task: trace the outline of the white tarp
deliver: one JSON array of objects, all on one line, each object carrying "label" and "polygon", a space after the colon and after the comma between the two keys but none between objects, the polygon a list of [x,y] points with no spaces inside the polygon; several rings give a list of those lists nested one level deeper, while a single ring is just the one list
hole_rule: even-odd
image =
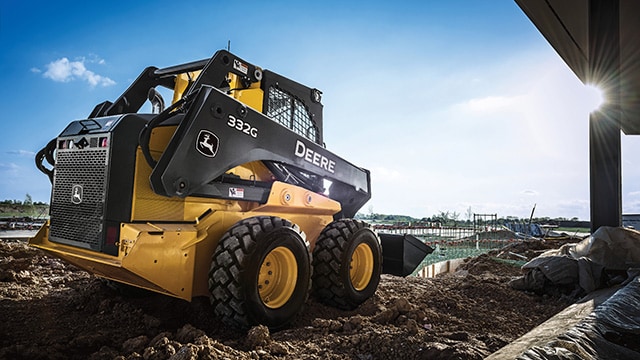
[{"label": "white tarp", "polygon": [[602,227],[591,236],[576,244],[567,244],[556,250],[548,251],[522,266],[524,276],[511,283],[514,288],[539,292],[552,292],[548,290],[564,290],[565,295],[576,296],[592,291],[598,288],[623,283],[622,287],[607,300],[595,308],[593,312],[567,331],[559,335],[549,342],[533,346],[516,358],[520,360],[631,360],[640,359],[640,306],[640,247],[640,232],[624,228]]},{"label": "white tarp", "polygon": [[546,252],[522,266],[524,276],[511,282],[512,287],[522,290],[529,290],[541,293],[548,292],[549,288],[560,289],[575,296],[590,292],[596,289],[618,283],[624,280],[627,276],[622,276],[627,270],[640,268],[640,232],[632,229],[613,227],[601,227],[592,235],[578,243],[564,245],[560,248]]}]

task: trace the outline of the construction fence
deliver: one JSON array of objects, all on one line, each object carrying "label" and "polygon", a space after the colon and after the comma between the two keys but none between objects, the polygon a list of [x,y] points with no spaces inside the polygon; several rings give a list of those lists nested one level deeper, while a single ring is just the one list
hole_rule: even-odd
[{"label": "construction fence", "polygon": [[531,237],[516,233],[507,228],[500,226],[466,227],[453,227],[425,225],[414,226],[380,225],[373,225],[376,231],[400,235],[409,234],[423,240],[425,244],[435,249],[431,254],[427,255],[423,261],[414,272],[414,275],[421,273],[426,268],[435,264],[455,259],[461,259],[480,255],[496,249],[502,248],[510,243],[519,242]]}]

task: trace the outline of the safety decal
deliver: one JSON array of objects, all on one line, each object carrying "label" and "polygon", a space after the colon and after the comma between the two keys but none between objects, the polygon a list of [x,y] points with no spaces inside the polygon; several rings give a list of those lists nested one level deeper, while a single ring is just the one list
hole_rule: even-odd
[{"label": "safety decal", "polygon": [[246,75],[247,75],[248,71],[248,66],[236,59],[234,59],[233,64],[233,68],[241,72]]},{"label": "safety decal", "polygon": [[229,190],[229,197],[232,198],[244,198],[244,188],[230,187]]},{"label": "safety decal", "polygon": [[206,130],[200,130],[196,142],[196,150],[204,156],[212,158],[216,156],[218,150],[219,144],[219,138],[215,134],[210,131]]}]

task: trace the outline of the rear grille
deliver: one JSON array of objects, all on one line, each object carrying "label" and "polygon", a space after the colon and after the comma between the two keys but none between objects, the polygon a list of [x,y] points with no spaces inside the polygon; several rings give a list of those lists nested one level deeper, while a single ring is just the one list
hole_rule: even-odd
[{"label": "rear grille", "polygon": [[100,251],[102,244],[108,168],[108,148],[65,149],[58,149],[56,156],[55,173],[51,204],[51,212],[50,237],[52,241],[83,247]]}]

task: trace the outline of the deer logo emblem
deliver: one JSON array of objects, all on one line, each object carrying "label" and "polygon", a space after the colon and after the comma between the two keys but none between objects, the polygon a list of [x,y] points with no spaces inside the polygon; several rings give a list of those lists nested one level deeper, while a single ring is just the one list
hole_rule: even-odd
[{"label": "deer logo emblem", "polygon": [[196,150],[203,155],[207,157],[215,157],[217,153],[219,144],[219,140],[217,136],[211,132],[207,130],[200,130],[196,142]]},{"label": "deer logo emblem", "polygon": [[72,195],[71,202],[74,204],[78,204],[82,203],[83,199],[83,189],[82,185],[73,185],[72,188]]}]

